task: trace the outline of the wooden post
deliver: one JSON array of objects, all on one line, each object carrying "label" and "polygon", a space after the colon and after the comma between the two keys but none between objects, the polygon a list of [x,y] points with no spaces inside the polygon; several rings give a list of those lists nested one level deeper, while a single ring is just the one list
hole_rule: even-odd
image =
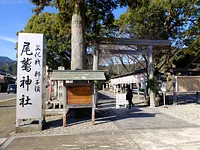
[{"label": "wooden post", "polygon": [[177,103],[177,83],[178,85],[177,80],[177,76],[176,78],[173,74],[173,84],[172,82],[173,86],[173,104],[176,105]]},{"label": "wooden post", "polygon": [[[149,80],[153,79],[153,59],[152,55],[153,51],[152,49],[152,45],[149,45],[148,48],[148,68]],[[155,107],[154,94],[152,90],[150,88],[150,105],[151,107]]]},{"label": "wooden post", "polygon": [[200,95],[198,90],[197,92],[196,90],[196,103],[199,104],[199,95]]},{"label": "wooden post", "polygon": [[58,81],[55,80],[54,83],[54,97],[57,98],[58,94]]},{"label": "wooden post", "polygon": [[42,92],[42,117],[41,126],[44,125],[45,125],[46,121],[45,117],[46,103],[50,98],[48,98],[46,84],[47,79],[47,75],[46,72],[47,74],[46,59],[46,50],[44,47],[43,56],[43,75],[42,79],[43,77],[42,81],[43,79],[42,89],[43,87]]},{"label": "wooden post", "polygon": [[67,122],[66,121],[67,107],[66,109],[67,105],[66,102],[67,104],[67,88],[65,84],[65,81],[63,81],[63,127],[66,127]]},{"label": "wooden post", "polygon": [[96,124],[95,123],[95,97],[94,93],[95,89],[94,81],[92,81],[92,125]]},{"label": "wooden post", "polygon": [[98,104],[98,98],[97,95],[98,97],[98,92],[96,88],[95,87],[95,83],[94,86],[94,103],[96,107]]},{"label": "wooden post", "polygon": [[143,83],[144,81],[143,85],[144,83],[144,99],[146,100],[147,93],[146,84],[146,80],[145,77]]}]

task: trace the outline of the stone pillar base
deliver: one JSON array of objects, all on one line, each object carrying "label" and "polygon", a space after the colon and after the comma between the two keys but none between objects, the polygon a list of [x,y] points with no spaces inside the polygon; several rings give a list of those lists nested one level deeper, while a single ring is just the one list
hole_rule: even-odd
[{"label": "stone pillar base", "polygon": [[39,124],[35,125],[37,124],[33,124],[29,125],[25,125],[17,127],[16,128],[16,133],[20,133],[31,132],[38,131],[42,131],[42,125],[37,125]]}]

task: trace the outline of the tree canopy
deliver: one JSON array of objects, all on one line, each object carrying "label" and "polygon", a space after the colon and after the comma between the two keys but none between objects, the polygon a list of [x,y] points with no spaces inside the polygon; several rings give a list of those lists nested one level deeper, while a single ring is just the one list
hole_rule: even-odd
[{"label": "tree canopy", "polygon": [[57,14],[51,13],[44,13],[40,15],[35,15],[31,18],[30,19],[22,32],[33,33],[43,33],[45,37],[47,50],[47,65],[54,69],[58,69],[56,68],[61,65],[68,69],[70,66],[71,55],[70,52],[71,51],[70,46],[70,24],[68,23],[63,22],[59,17],[61,17]]},{"label": "tree canopy", "polygon": [[[142,0],[140,6],[133,8],[129,8],[127,12],[120,16],[120,19],[116,20],[116,24],[120,26],[120,33],[125,37],[129,37],[137,39],[169,40],[171,40],[173,44],[171,45],[174,47],[154,47],[154,65],[160,69],[163,69],[164,66],[171,66],[173,60],[178,58],[177,54],[184,51],[183,53],[191,51],[192,53],[196,53],[195,48],[199,49],[198,48],[199,32],[199,28],[198,23],[200,12],[200,5],[198,1],[194,0],[151,0],[153,1],[146,0]],[[185,43],[180,43],[181,40]],[[186,43],[187,40],[191,43]],[[185,45],[185,48],[182,46]]]},{"label": "tree canopy", "polygon": [[[72,56],[72,61],[78,58],[83,59],[82,57],[85,57],[84,54],[78,51],[85,51],[88,45],[85,45],[85,40],[79,41],[82,39],[88,39],[89,37],[106,36],[111,35],[110,33],[110,29],[114,27],[113,25],[114,19],[113,10],[120,6],[124,6],[128,5],[133,6],[133,4],[138,5],[139,3],[135,0],[135,3],[132,2],[128,0],[77,0],[79,1],[73,0],[68,0],[70,1],[64,0],[29,0],[37,7],[32,10],[36,13],[36,17],[38,15],[40,16],[37,18],[42,18],[42,15],[39,15],[45,7],[49,6],[56,7],[59,11],[57,19],[58,28],[62,28],[62,26],[58,26],[63,23],[67,24],[67,28],[61,29],[57,29],[60,31],[65,31],[67,35],[72,37],[71,39],[66,38],[66,42],[62,37],[63,42],[70,43],[72,44],[71,50]],[[77,21],[79,14],[80,16],[79,21],[81,21],[80,26],[76,28],[78,26]],[[75,31],[79,30],[80,31],[74,33],[73,35],[68,32],[74,31],[73,28],[77,29]],[[75,17],[76,16],[75,22],[73,22],[73,16]],[[50,49],[53,51],[57,53],[57,50],[53,49]],[[80,40],[72,42],[73,40],[77,40],[78,39]],[[54,43],[59,45],[59,42]],[[73,45],[77,43],[80,43],[74,46]],[[77,35],[81,33],[82,31],[82,35]],[[48,21],[45,23],[49,23]],[[56,32],[53,34],[57,34]],[[75,37],[74,39],[73,37],[74,35]],[[61,50],[64,51],[64,49]],[[75,51],[75,53],[72,52]],[[60,36],[59,34],[58,37]]]},{"label": "tree canopy", "polygon": [[[173,47],[153,47],[154,51],[154,65],[160,69],[164,69],[168,66],[174,64],[180,67],[181,62],[183,61],[187,64],[195,57],[199,55],[199,47],[200,40],[199,36],[200,28],[200,5],[199,1],[193,0],[146,0],[77,0],[29,0],[36,6],[34,9],[35,15],[30,19],[23,32],[43,33],[47,41],[47,63],[50,67],[55,69],[60,65],[65,66],[66,70],[70,68],[70,63],[73,57],[78,57],[77,51],[72,58],[72,52],[71,43],[73,43],[71,38],[72,24],[72,17],[75,11],[80,14],[80,9],[83,9],[84,14],[81,16],[83,20],[81,29],[84,33],[81,38],[85,38],[83,46],[84,51],[87,49],[93,49],[93,47],[89,47],[88,42],[89,39],[95,39],[95,37],[107,37],[111,36],[120,37],[128,37],[136,39],[141,39],[164,40],[171,39]],[[119,19],[115,20],[113,13],[113,10],[121,6],[128,6],[127,12],[121,15]],[[58,12],[57,14],[53,13],[42,13],[42,10],[48,6],[57,8]],[[144,59],[147,63],[146,56],[142,61],[140,57],[134,57],[127,56],[133,61],[139,61],[139,63],[144,64]],[[119,60],[125,68],[124,61],[125,59],[120,56]],[[91,63],[91,55],[89,53],[87,61]],[[145,49],[146,47],[141,47],[137,46],[138,49]],[[76,7],[77,4],[84,4],[80,7]],[[135,69],[135,66],[129,68]]]}]

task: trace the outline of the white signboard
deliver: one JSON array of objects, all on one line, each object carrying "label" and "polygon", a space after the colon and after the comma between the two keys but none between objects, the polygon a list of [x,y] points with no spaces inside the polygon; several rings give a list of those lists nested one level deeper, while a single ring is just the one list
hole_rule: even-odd
[{"label": "white signboard", "polygon": [[161,90],[164,92],[168,91],[166,90],[167,86],[166,82],[162,82]]},{"label": "white signboard", "polygon": [[16,118],[19,119],[31,119],[42,118],[42,101],[43,69],[43,34],[35,34],[23,33],[19,33],[18,46],[18,53],[17,60],[18,58],[17,77],[17,90],[16,111]]}]

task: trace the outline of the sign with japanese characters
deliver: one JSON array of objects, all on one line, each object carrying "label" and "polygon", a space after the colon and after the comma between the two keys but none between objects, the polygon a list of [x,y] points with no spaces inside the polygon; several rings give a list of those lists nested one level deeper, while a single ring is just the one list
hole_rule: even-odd
[{"label": "sign with japanese characters", "polygon": [[16,118],[19,119],[27,119],[42,118],[42,98],[43,76],[43,34],[21,33],[19,33],[18,38],[19,36],[18,43],[18,54],[17,58],[18,62],[17,73],[17,87],[16,114]]}]

